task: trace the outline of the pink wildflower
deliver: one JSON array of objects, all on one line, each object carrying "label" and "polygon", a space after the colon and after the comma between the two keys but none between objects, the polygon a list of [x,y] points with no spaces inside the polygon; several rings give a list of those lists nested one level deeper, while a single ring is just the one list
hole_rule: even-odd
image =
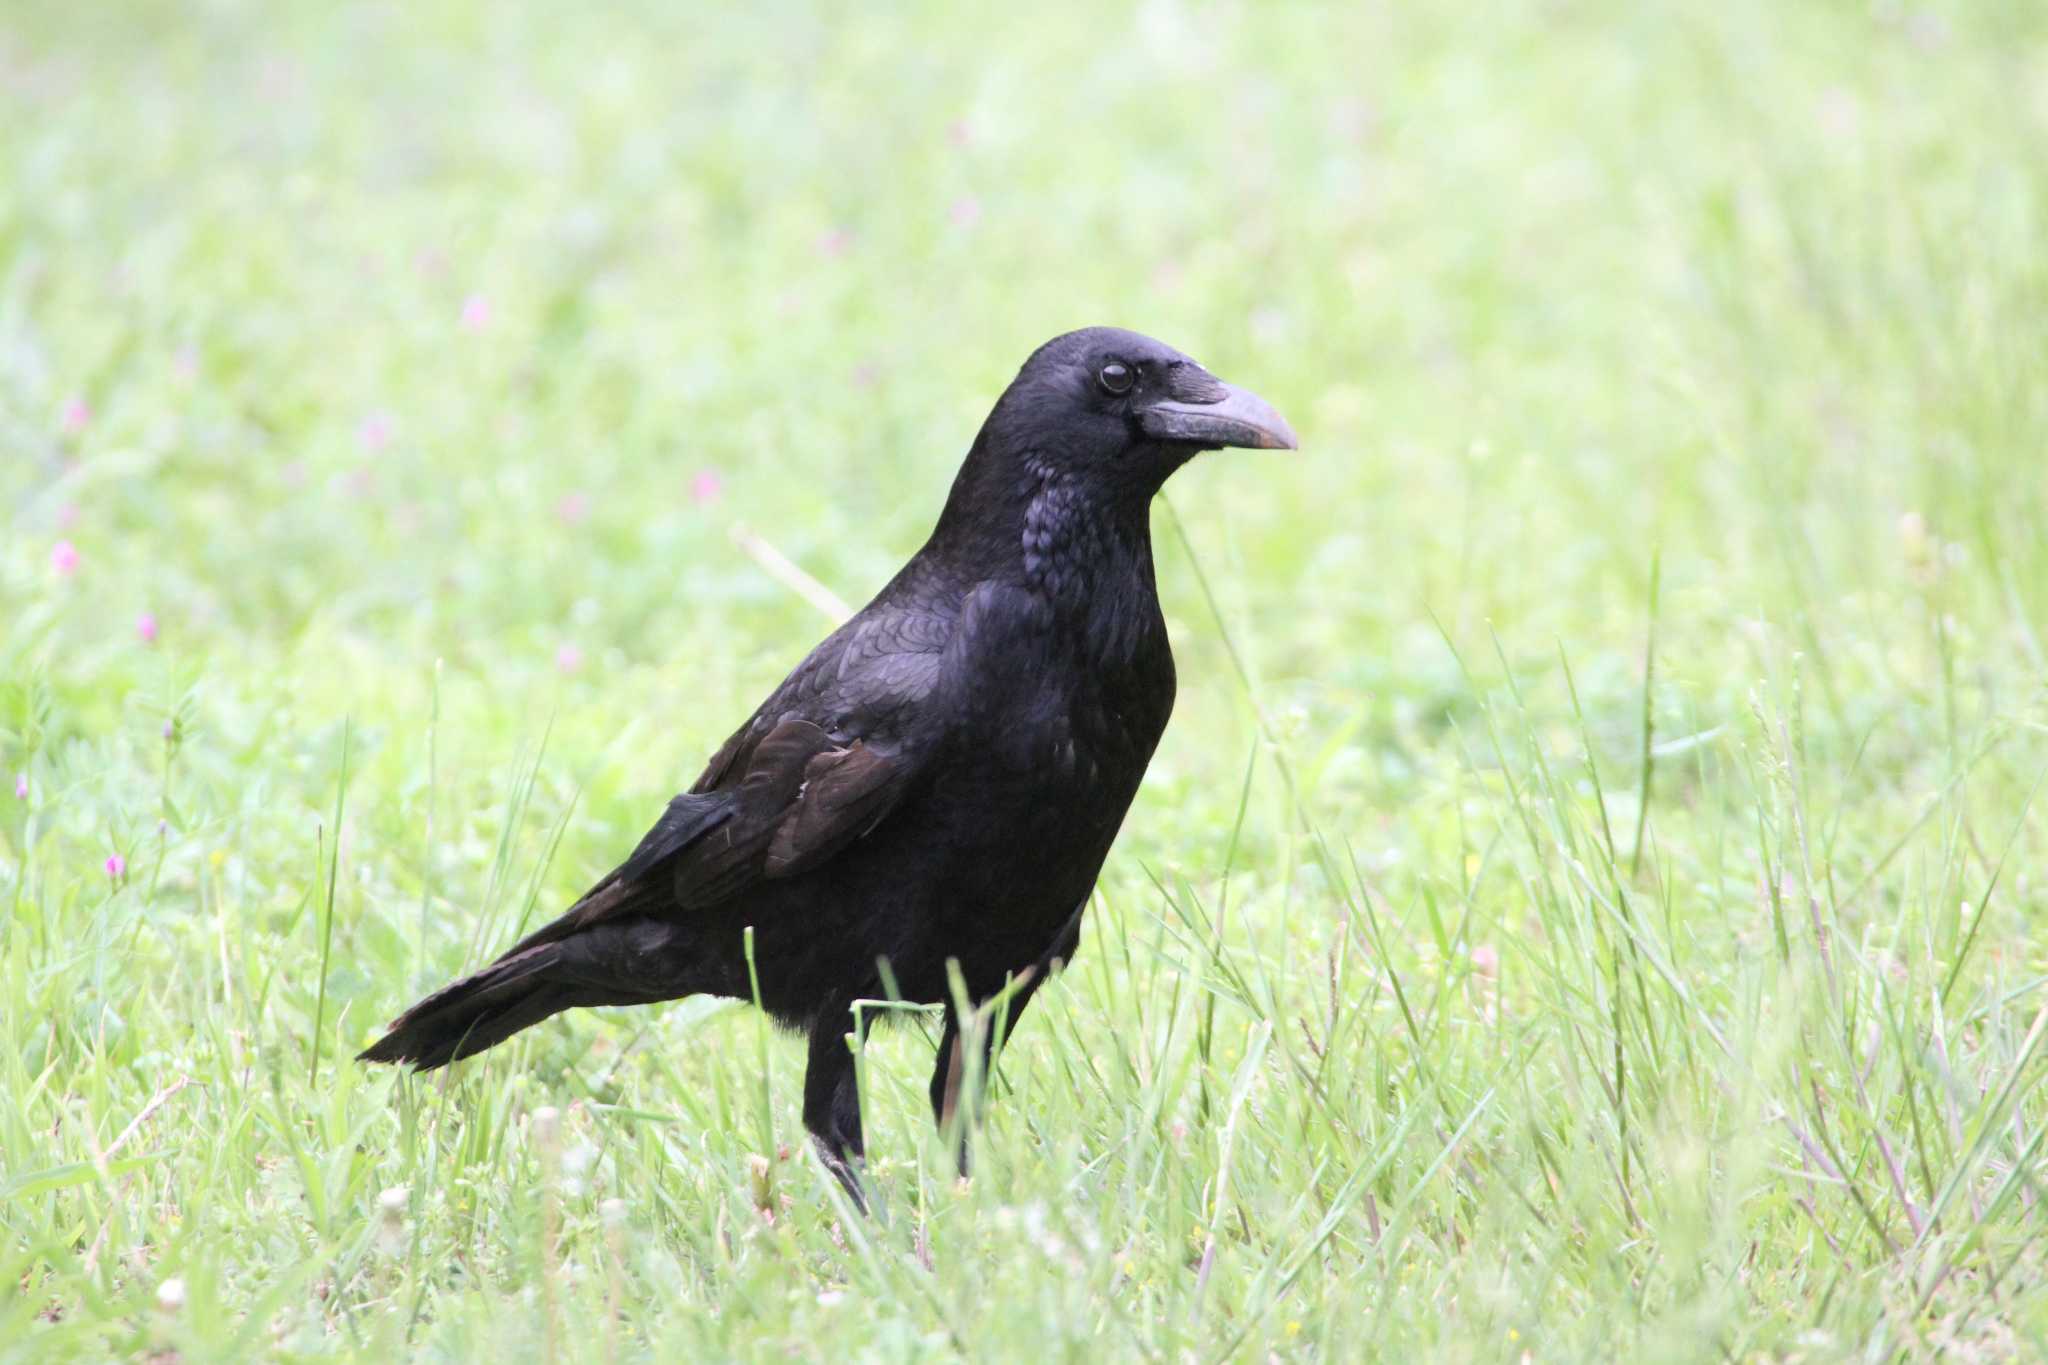
[{"label": "pink wildflower", "polygon": [[473,293],[466,298],[462,306],[460,317],[461,327],[473,333],[480,333],[488,328],[492,319],[492,307],[488,298],[481,294]]},{"label": "pink wildflower", "polygon": [[66,400],[61,410],[60,419],[61,428],[66,435],[78,435],[90,424],[93,414],[91,408],[82,397],[75,395]]},{"label": "pink wildflower", "polygon": [[127,865],[124,857],[118,853],[108,856],[104,865],[106,873],[110,879],[118,882],[124,877],[127,870]]},{"label": "pink wildflower", "polygon": [[387,412],[377,411],[366,416],[359,425],[358,432],[359,442],[365,450],[373,454],[381,451],[389,445],[393,434],[393,420]]},{"label": "pink wildflower", "polygon": [[572,674],[579,670],[583,662],[583,653],[575,644],[565,643],[558,648],[555,657],[556,668],[563,674]]},{"label": "pink wildflower", "polygon": [[158,623],[152,612],[145,611],[138,616],[135,627],[138,638],[145,644],[154,644],[158,637]]},{"label": "pink wildflower", "polygon": [[722,495],[722,480],[716,471],[705,469],[696,473],[691,481],[690,494],[693,501],[700,505],[708,505],[719,501]]},{"label": "pink wildflower", "polygon": [[67,539],[56,542],[52,549],[50,559],[52,567],[60,576],[69,576],[77,570],[80,562],[80,554],[72,542]]}]

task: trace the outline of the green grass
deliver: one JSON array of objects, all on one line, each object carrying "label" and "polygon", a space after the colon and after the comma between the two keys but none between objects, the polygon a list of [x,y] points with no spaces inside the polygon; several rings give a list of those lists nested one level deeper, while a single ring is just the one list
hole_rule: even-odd
[{"label": "green grass", "polygon": [[[0,1358],[386,1359],[1979,1360],[2048,1351],[2048,813],[2034,796],[2048,758],[2048,11],[2033,3],[1401,6],[894,7],[858,18],[771,1],[745,16],[659,6],[11,6],[0,26]],[[864,1064],[877,1219],[852,1218],[799,1140],[799,1046],[736,1005],[575,1014],[429,1083],[346,1060],[391,1012],[558,907],[611,863],[826,621],[734,539],[741,527],[856,602],[918,544],[983,411],[1033,344],[1092,321],[1151,331],[1271,398],[1302,433],[1300,456],[1211,455],[1175,480],[1155,525],[1182,700],[1064,977],[1038,996],[1001,1063],[973,1182],[955,1183],[923,1101],[932,1036],[913,1022],[877,1037]]]}]

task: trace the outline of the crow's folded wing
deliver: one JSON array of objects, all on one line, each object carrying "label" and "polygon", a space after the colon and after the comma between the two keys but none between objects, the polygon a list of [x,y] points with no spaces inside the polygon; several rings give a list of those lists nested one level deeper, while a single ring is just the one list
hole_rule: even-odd
[{"label": "crow's folded wing", "polygon": [[872,744],[864,738],[841,742],[811,720],[785,719],[752,746],[738,781],[724,791],[677,799],[728,801],[731,815],[672,858],[671,892],[675,905],[691,909],[729,899],[757,880],[789,876],[815,868],[882,820],[907,788],[918,766],[904,747]]},{"label": "crow's folded wing", "polygon": [[815,869],[883,821],[911,786],[946,725],[930,706],[946,636],[932,621],[893,613],[873,619],[856,618],[816,649],[718,753],[692,791],[676,796],[626,861],[600,881],[561,918],[537,931],[512,950],[561,939],[588,926],[629,914],[697,909],[731,899],[759,881],[792,876]]}]

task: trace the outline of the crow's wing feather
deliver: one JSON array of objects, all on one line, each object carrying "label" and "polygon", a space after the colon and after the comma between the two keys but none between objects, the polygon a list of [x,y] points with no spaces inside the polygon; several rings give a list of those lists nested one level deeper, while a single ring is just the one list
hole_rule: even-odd
[{"label": "crow's wing feather", "polygon": [[689,792],[676,796],[626,861],[591,888],[568,912],[515,947],[514,952],[626,914],[702,908],[732,898],[760,879],[789,877],[818,867],[880,823],[908,789],[943,722],[929,705],[952,622],[939,610],[869,609],[827,638],[724,745]]},{"label": "crow's wing feather", "polygon": [[850,746],[819,752],[808,761],[801,793],[776,825],[766,851],[763,872],[769,878],[793,876],[820,865],[882,821],[900,797],[914,766],[897,755],[889,755],[858,740]]},{"label": "crow's wing feather", "polygon": [[843,742],[905,738],[934,718],[918,713],[938,685],[943,654],[958,622],[958,600],[944,600],[911,606],[869,607],[839,628],[808,655],[716,753],[690,791],[703,794],[733,787],[751,769],[753,752],[780,724],[793,719],[807,720]]}]

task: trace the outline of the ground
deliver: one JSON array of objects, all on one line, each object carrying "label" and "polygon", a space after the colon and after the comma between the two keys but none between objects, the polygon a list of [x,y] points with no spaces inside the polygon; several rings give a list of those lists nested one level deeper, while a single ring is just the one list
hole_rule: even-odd
[{"label": "ground", "polygon": [[[342,8],[222,3],[12,7],[0,22],[0,1356],[8,1359],[1743,1360],[1993,1359],[2048,1350],[2044,1182],[2048,773],[2048,10],[2033,4],[1323,6],[697,7],[428,3]],[[983,411],[1038,341],[1090,322],[1144,329],[1271,399],[1301,432],[1301,452],[1208,455],[1157,506],[1159,576],[1182,676],[1180,708],[1091,907],[1077,963],[1018,1022],[965,1184],[927,1121],[932,1030],[914,1018],[870,1043],[864,1068],[877,1216],[854,1217],[799,1139],[799,1045],[736,1004],[574,1014],[432,1081],[348,1060],[395,1010],[557,909],[609,866],[784,669],[918,545]]]}]

